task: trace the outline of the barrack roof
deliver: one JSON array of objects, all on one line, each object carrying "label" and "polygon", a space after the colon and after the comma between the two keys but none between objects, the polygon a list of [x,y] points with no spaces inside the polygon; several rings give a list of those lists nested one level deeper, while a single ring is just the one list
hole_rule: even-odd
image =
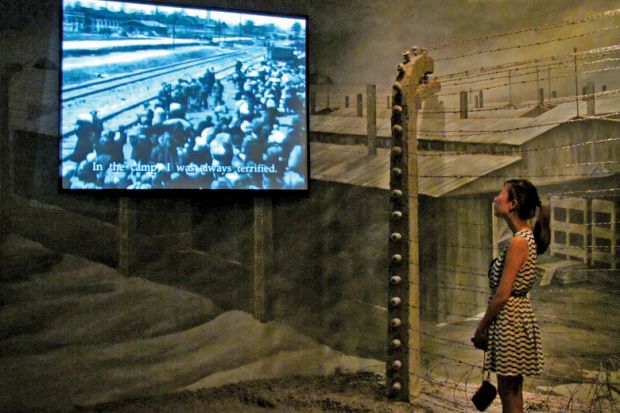
[{"label": "barrack roof", "polygon": [[[379,188],[388,190],[390,186],[390,150],[385,148],[377,148],[377,156],[369,155],[366,145],[343,145],[311,142],[311,169],[312,179],[342,183],[360,186]],[[420,152],[418,157],[419,185],[419,194],[435,197],[441,197],[481,177],[519,161],[521,156],[507,156],[479,154],[444,154],[440,152]]]}]

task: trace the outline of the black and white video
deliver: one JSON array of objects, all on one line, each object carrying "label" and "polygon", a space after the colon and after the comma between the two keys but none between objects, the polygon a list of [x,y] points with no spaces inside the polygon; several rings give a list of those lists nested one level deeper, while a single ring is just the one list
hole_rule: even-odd
[{"label": "black and white video", "polygon": [[305,190],[308,186],[306,18],[122,2],[87,0],[63,0],[60,172],[63,189],[88,190],[112,189]]}]

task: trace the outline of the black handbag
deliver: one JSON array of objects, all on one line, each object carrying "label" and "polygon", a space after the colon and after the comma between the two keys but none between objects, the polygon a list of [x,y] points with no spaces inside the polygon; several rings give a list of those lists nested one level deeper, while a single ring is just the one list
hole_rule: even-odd
[{"label": "black handbag", "polygon": [[497,395],[497,391],[494,385],[490,383],[490,371],[487,371],[487,376],[485,380],[484,378],[486,355],[486,351],[483,359],[483,366],[482,371],[483,377],[483,381],[480,387],[476,392],[472,398],[473,405],[480,411],[485,411]]}]

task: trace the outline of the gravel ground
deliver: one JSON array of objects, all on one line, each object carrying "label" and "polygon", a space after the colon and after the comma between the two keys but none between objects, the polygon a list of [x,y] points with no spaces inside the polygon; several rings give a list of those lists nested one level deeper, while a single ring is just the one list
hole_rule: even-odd
[{"label": "gravel ground", "polygon": [[158,412],[207,412],[230,413],[280,412],[284,413],[301,412],[307,413],[326,412],[359,413],[368,412],[387,413],[410,412],[427,412],[434,411],[418,405],[391,401],[386,398],[384,385],[380,376],[366,372],[348,373],[337,371],[333,375],[307,377],[297,376],[283,379],[254,381],[191,392],[187,391],[159,396],[129,399],[87,407],[76,407],[72,413],[96,413],[130,412],[135,413]]}]

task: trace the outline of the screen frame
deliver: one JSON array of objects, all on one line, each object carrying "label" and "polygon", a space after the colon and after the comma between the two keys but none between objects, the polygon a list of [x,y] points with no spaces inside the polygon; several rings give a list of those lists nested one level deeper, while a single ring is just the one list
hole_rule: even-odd
[{"label": "screen frame", "polygon": [[196,5],[185,2],[176,2],[172,0],[115,0],[116,2],[136,4],[163,6],[234,13],[259,16],[288,18],[304,20],[305,24],[305,120],[306,129],[305,136],[306,187],[302,188],[285,189],[281,188],[260,189],[240,188],[162,188],[138,189],[116,188],[67,188],[63,186],[63,177],[62,173],[63,161],[62,143],[63,139],[62,127],[63,109],[62,91],[63,87],[63,75],[64,1],[59,0],[58,58],[58,141],[56,147],[58,151],[56,172],[59,193],[77,195],[81,194],[97,197],[101,195],[108,197],[119,198],[128,197],[151,198],[183,197],[188,198],[203,197],[207,199],[216,199],[222,196],[227,199],[233,199],[237,196],[241,198],[254,198],[258,197],[285,198],[289,196],[296,196],[307,197],[311,189],[311,176],[310,103],[309,80],[310,20],[308,15],[288,12],[279,12],[231,7]]}]

